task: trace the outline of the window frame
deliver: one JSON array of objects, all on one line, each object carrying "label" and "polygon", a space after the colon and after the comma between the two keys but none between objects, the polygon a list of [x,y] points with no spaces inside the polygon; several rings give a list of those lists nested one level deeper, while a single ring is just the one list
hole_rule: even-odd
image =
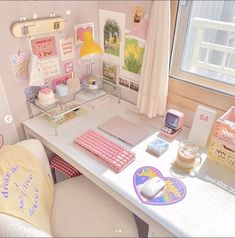
[{"label": "window frame", "polygon": [[170,67],[170,78],[171,78],[194,85],[222,94],[230,96],[235,97],[235,85],[233,85],[214,80],[201,76],[191,73],[183,71],[180,68],[183,52],[187,27],[189,23],[184,19],[188,19],[190,12],[192,1],[182,1],[182,4],[179,0],[176,9],[177,13],[175,19],[175,30],[172,42],[172,47]]}]

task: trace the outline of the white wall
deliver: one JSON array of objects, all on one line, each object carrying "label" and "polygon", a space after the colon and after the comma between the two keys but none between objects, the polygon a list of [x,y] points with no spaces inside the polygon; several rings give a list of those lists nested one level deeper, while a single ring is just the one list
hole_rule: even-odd
[{"label": "white wall", "polygon": [[[27,38],[16,38],[11,34],[10,29],[12,23],[18,21],[20,16],[24,16],[30,20],[35,12],[38,16],[38,18],[44,18],[49,16],[49,13],[53,12],[60,16],[66,17],[66,10],[71,9],[71,14],[66,23],[65,29],[62,33],[50,34],[51,35],[55,35],[56,40],[74,35],[74,25],[81,23],[94,22],[96,29],[95,34],[97,38],[97,1],[0,1],[0,20],[1,24],[0,45],[0,50],[1,54],[0,61],[0,72],[5,90],[10,109],[12,113],[20,139],[24,139],[24,135],[21,123],[24,120],[28,119],[29,117],[25,100],[24,89],[28,87],[28,81],[18,85],[12,80],[12,74],[9,59],[10,54],[18,52],[18,50],[26,50],[30,48]],[[0,108],[3,107],[1,100],[0,102]]]},{"label": "white wall", "polygon": [[15,125],[14,119],[14,117],[12,122],[8,123],[5,121],[5,117],[9,115],[10,117],[12,114],[12,113],[10,109],[6,94],[5,89],[4,89],[1,77],[0,78],[0,133],[3,135],[4,139],[4,144],[11,144],[16,142],[19,140]]}]

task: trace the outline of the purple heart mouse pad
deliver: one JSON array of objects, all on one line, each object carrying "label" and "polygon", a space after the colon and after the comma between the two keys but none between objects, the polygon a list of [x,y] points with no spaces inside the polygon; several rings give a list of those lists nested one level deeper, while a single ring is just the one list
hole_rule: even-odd
[{"label": "purple heart mouse pad", "polygon": [[[168,205],[176,203],[180,201],[185,197],[186,193],[186,188],[183,182],[178,179],[170,177],[164,177],[159,170],[153,167],[149,166],[145,166],[138,169],[137,170],[134,175],[133,180],[133,184],[137,195],[141,202],[151,205]],[[141,189],[143,185],[147,180],[157,176],[161,178],[161,179],[165,180],[166,184],[165,188],[153,197],[151,198],[147,198],[141,194]]]}]

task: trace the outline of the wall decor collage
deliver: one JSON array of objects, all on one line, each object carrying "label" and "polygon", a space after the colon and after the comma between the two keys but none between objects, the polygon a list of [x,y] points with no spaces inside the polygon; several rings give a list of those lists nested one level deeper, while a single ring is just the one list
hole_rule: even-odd
[{"label": "wall decor collage", "polygon": [[[11,66],[13,78],[17,84],[30,79],[29,72],[29,67],[32,54],[33,55],[38,58],[38,61],[42,70],[45,81],[54,82],[62,77],[68,76],[68,79],[73,71],[80,80],[81,80],[89,75],[90,65],[88,61],[81,60],[79,54],[81,46],[83,42],[83,32],[88,31],[92,32],[94,41],[95,26],[93,22],[74,25],[74,36],[70,36],[66,38],[57,39],[58,35],[54,35],[43,37],[32,37],[30,40],[31,51],[20,51],[9,56],[9,61]],[[123,88],[138,92],[139,87],[139,83],[144,51],[144,46],[139,44],[138,40],[129,34],[129,32],[125,28],[125,14],[118,12],[109,11],[101,9],[99,11],[99,36],[101,48],[102,48],[104,53],[101,59],[101,70],[102,78],[110,83],[119,85]],[[136,25],[143,18],[144,10],[141,6],[134,6],[132,16],[132,27]]]},{"label": "wall decor collage", "polygon": [[[138,92],[139,88],[139,81],[143,59],[144,51],[144,44],[130,34],[129,35],[130,31],[125,29],[125,14],[117,12],[113,12],[99,9],[99,24],[100,42],[104,52],[102,59],[102,75],[103,79],[111,83],[116,84],[122,87],[133,91]],[[132,16],[132,27],[134,27],[143,19],[144,15],[144,9],[140,6],[134,6]]]}]

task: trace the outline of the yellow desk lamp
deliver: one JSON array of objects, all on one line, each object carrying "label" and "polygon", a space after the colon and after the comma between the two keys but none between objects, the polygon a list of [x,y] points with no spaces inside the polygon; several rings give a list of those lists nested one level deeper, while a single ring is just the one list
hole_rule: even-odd
[{"label": "yellow desk lamp", "polygon": [[101,56],[103,52],[100,46],[94,41],[92,36],[92,32],[88,31],[84,31],[83,34],[83,44],[80,49],[80,56],[82,60],[89,60],[90,66],[90,79],[88,80],[88,84],[93,85],[95,85],[96,82],[95,77],[94,77],[92,68],[93,60],[94,59]]}]

